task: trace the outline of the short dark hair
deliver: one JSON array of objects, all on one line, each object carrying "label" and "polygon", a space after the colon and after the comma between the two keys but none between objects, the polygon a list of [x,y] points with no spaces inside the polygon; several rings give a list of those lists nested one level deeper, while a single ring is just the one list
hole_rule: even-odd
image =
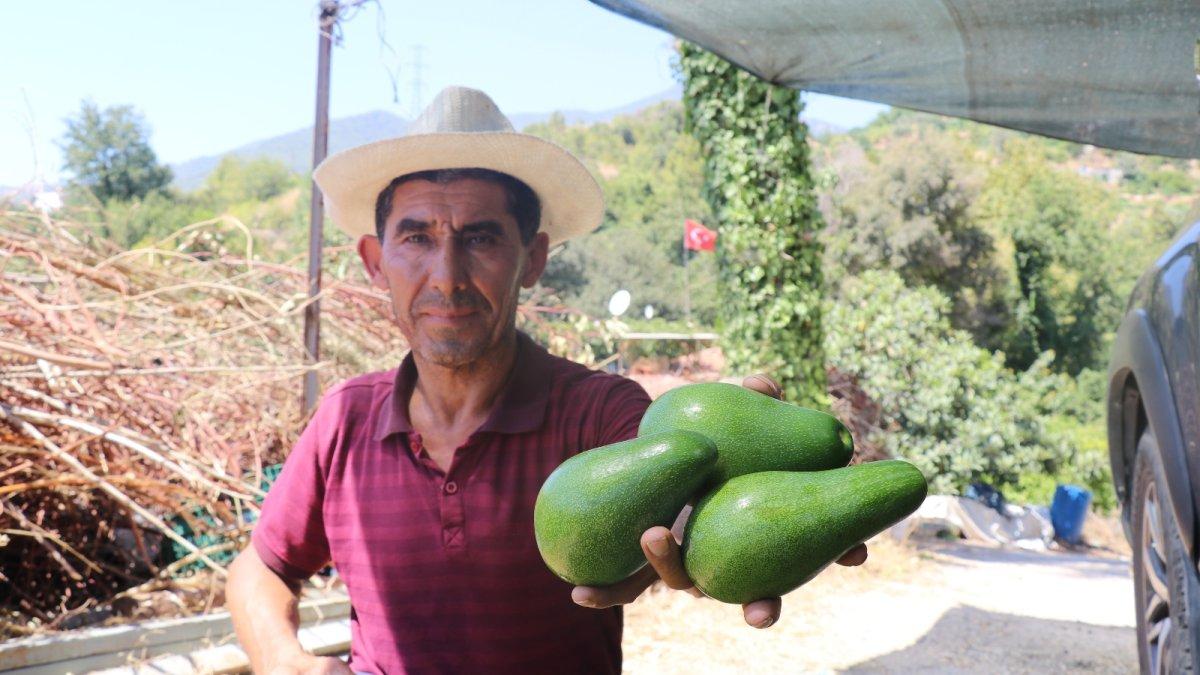
[{"label": "short dark hair", "polygon": [[395,177],[377,196],[375,211],[376,234],[381,243],[384,241],[386,221],[391,212],[396,188],[410,181],[423,180],[442,185],[465,179],[479,179],[497,184],[503,188],[507,197],[507,209],[517,222],[522,244],[530,244],[539,228],[541,215],[540,201],[534,191],[524,182],[510,175],[489,169],[477,168],[456,168],[419,171]]}]

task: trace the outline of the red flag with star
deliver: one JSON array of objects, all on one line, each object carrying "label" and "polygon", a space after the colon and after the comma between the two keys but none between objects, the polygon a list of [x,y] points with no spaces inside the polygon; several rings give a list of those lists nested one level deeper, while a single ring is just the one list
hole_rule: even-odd
[{"label": "red flag with star", "polygon": [[690,219],[685,219],[685,248],[697,251],[714,251],[717,237],[717,233],[707,228],[698,222]]}]

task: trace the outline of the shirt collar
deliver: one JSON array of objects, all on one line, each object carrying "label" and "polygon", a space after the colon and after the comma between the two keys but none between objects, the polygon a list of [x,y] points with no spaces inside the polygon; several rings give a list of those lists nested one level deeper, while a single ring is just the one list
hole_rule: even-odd
[{"label": "shirt collar", "polygon": [[[550,354],[521,331],[517,331],[517,351],[514,366],[508,380],[501,390],[499,403],[477,431],[511,434],[528,432],[540,428],[543,422],[551,384],[552,364]],[[418,377],[415,361],[410,350],[397,370],[393,390],[384,401],[374,435],[375,441],[381,441],[394,433],[409,433],[413,431],[408,412],[408,405]]]}]

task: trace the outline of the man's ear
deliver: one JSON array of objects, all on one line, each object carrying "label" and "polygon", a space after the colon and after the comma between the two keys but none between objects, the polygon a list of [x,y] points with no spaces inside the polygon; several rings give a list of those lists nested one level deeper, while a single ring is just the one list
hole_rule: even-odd
[{"label": "man's ear", "polygon": [[366,273],[370,279],[372,286],[384,291],[388,290],[387,282],[381,268],[382,248],[380,241],[375,235],[364,235],[359,238],[357,245],[357,250],[364,265]]},{"label": "man's ear", "polygon": [[533,240],[528,246],[528,261],[521,280],[521,287],[526,288],[532,288],[540,278],[544,271],[547,263],[549,244],[548,234],[539,231]]}]

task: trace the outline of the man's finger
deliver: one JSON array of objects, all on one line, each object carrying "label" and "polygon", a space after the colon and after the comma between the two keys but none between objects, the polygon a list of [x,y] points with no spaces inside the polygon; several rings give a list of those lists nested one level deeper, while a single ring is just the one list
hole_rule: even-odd
[{"label": "man's finger", "polygon": [[613,585],[604,587],[578,586],[573,589],[571,596],[575,603],[585,607],[600,609],[632,602],[658,577],[653,567],[647,565],[626,579]]},{"label": "man's finger", "polygon": [[782,603],[781,598],[775,597],[760,600],[744,604],[743,609],[745,619],[748,624],[756,628],[767,628],[774,624],[780,616]]},{"label": "man's finger", "polygon": [[868,550],[865,544],[860,543],[849,550],[838,559],[836,563],[846,566],[856,566],[861,565],[868,559]]},{"label": "man's finger", "polygon": [[778,399],[782,399],[782,388],[775,380],[766,374],[759,373],[745,377],[741,385],[746,388],[772,397]]},{"label": "man's finger", "polygon": [[679,546],[670,530],[664,527],[652,527],[645,532],[641,538],[641,545],[643,552],[650,564],[668,587],[677,590],[685,590],[692,589],[694,585],[688,577],[682,563]]}]

